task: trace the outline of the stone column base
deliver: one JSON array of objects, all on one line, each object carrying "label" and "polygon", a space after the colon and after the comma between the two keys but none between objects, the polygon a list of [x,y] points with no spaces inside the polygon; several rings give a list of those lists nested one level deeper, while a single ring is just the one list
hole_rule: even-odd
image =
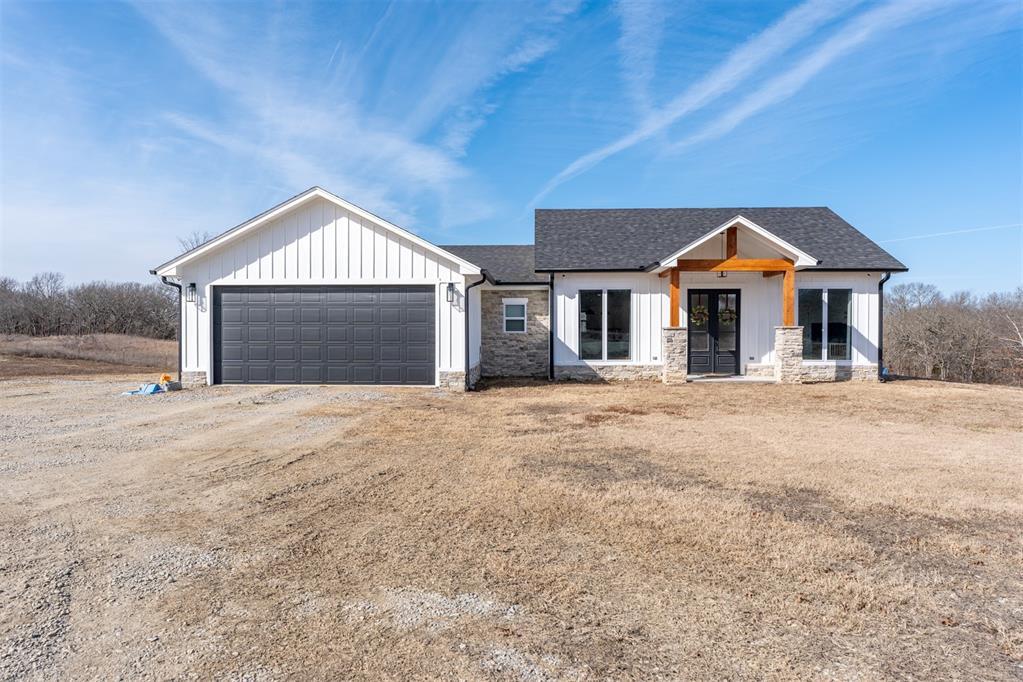
[{"label": "stone column base", "polygon": [[182,387],[189,388],[194,388],[207,385],[207,377],[206,372],[198,371],[181,371],[181,381]]},{"label": "stone column base", "polygon": [[683,384],[687,381],[688,367],[688,333],[686,328],[678,327],[668,327],[662,329],[662,382],[666,384]]},{"label": "stone column base", "polygon": [[439,374],[439,384],[438,388],[452,392],[465,392],[465,373],[462,371],[441,371]]},{"label": "stone column base", "polygon": [[775,330],[775,341],[774,345],[775,359],[775,379],[778,383],[795,384],[803,383],[802,363],[803,343],[803,326],[777,326]]}]

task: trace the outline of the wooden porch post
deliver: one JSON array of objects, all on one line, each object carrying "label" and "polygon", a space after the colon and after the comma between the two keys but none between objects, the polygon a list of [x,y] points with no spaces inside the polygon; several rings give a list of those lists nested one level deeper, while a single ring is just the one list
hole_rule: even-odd
[{"label": "wooden porch post", "polygon": [[726,252],[729,259],[737,258],[737,227],[733,225],[734,226],[728,228],[726,235]]},{"label": "wooden porch post", "polygon": [[670,272],[670,327],[675,328],[680,327],[680,277],[678,268],[672,268]]},{"label": "wooden porch post", "polygon": [[795,269],[791,267],[783,271],[783,294],[782,298],[783,314],[783,318],[782,322],[783,326],[795,326]]}]

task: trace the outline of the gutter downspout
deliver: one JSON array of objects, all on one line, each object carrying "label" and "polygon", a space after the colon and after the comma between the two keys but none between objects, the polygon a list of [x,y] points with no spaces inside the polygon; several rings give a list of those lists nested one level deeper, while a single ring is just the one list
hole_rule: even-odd
[{"label": "gutter downspout", "polygon": [[465,314],[464,337],[464,374],[465,390],[469,391],[474,389],[470,384],[470,306],[470,289],[478,286],[484,283],[488,278],[488,273],[481,269],[481,279],[465,287]]},{"label": "gutter downspout", "polygon": [[182,356],[183,334],[183,320],[184,312],[182,304],[182,285],[168,280],[167,276],[161,276],[161,280],[164,285],[175,287],[178,291],[179,302],[178,302],[179,316],[177,334],[178,347],[177,358],[178,361],[177,380],[180,384],[182,380]]},{"label": "gutter downspout", "polygon": [[548,285],[549,319],[549,337],[548,380],[553,382],[555,378],[554,359],[554,326],[555,322],[554,317],[555,306],[554,287],[555,275],[552,271],[549,275]]},{"label": "gutter downspout", "polygon": [[891,277],[892,272],[885,272],[878,284],[879,304],[878,355],[878,380],[882,383],[886,381],[884,373],[883,354],[884,313],[884,285]]}]

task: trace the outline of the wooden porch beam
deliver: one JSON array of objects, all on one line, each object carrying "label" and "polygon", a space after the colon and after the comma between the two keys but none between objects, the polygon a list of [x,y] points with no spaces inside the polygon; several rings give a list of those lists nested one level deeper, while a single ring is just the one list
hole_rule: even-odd
[{"label": "wooden porch beam", "polygon": [[795,269],[791,267],[783,272],[783,293],[782,297],[783,311],[783,326],[795,326]]},{"label": "wooden porch beam", "polygon": [[670,326],[676,328],[680,326],[680,274],[678,268],[671,268],[670,273]]},{"label": "wooden porch beam", "polygon": [[767,271],[762,273],[765,278],[773,277],[783,275],[785,271]]},{"label": "wooden porch beam", "polygon": [[785,259],[747,259],[739,258],[717,259],[681,259],[677,260],[677,269],[689,272],[756,271],[766,272],[775,271],[782,272],[793,267],[792,261]]},{"label": "wooden porch beam", "polygon": [[737,258],[737,226],[732,226],[727,229],[726,238],[726,255],[728,259],[732,259]]}]

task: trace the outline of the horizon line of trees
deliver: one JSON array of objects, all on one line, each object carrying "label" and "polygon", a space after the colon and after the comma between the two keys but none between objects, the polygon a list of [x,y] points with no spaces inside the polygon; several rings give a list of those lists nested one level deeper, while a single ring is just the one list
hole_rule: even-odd
[{"label": "horizon line of trees", "polygon": [[[894,375],[971,383],[975,382],[1023,386],[1023,286],[1012,292],[978,296],[964,291],[946,295],[931,284],[909,283],[892,286],[885,292],[884,363]],[[0,277],[0,333],[35,336],[96,334],[101,333],[124,334],[162,339],[175,339],[179,322],[177,289],[158,283],[114,282],[100,281],[68,286],[60,273],[40,273],[23,283],[9,277]],[[207,235],[196,235],[192,244],[201,243]]]},{"label": "horizon line of trees", "polygon": [[38,274],[23,283],[9,277],[0,277],[0,333],[37,336],[98,334],[102,333],[134,335],[160,339],[175,339],[178,325],[178,291],[161,283],[114,282],[98,281],[68,286],[61,273],[47,272]]}]

